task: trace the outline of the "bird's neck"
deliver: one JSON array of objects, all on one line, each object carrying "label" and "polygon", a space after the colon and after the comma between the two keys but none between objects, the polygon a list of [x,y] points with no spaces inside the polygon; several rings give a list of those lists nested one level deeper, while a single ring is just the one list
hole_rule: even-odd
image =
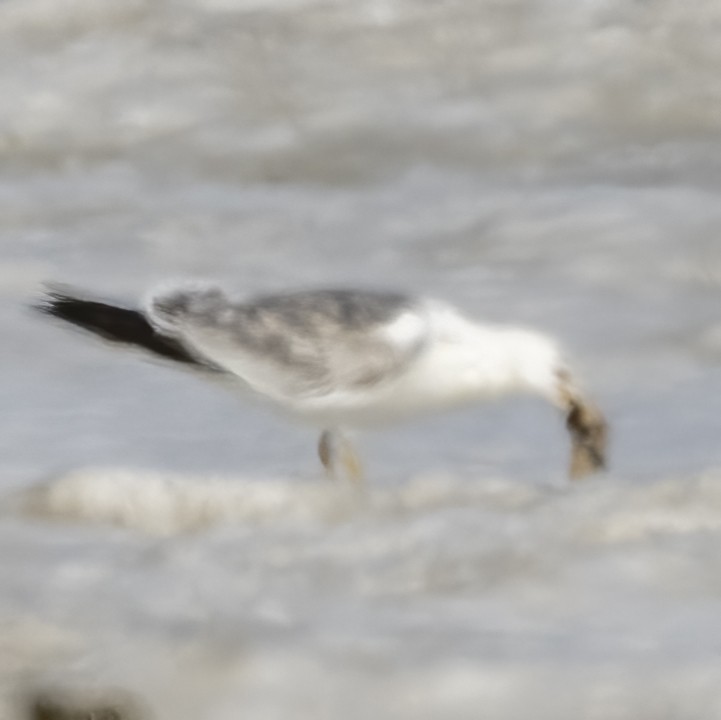
[{"label": "bird's neck", "polygon": [[558,348],[552,340],[542,334],[520,328],[481,326],[473,333],[466,362],[469,380],[479,395],[496,394],[526,393],[535,394],[555,402],[559,373],[563,366]]}]

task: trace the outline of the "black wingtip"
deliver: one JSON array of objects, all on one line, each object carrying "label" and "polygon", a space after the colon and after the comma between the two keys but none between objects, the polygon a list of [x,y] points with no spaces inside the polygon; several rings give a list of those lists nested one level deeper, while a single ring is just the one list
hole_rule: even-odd
[{"label": "black wingtip", "polygon": [[156,356],[188,365],[200,366],[206,369],[212,369],[193,355],[176,339],[159,334],[144,315],[138,310],[89,298],[87,294],[72,287],[56,283],[47,283],[44,288],[44,295],[30,305],[31,309],[44,315],[64,321],[102,338],[107,341],[141,348]]},{"label": "black wingtip", "polygon": [[44,283],[42,294],[36,299],[29,303],[28,308],[32,311],[51,316],[63,319],[63,307],[83,300],[82,293],[80,293],[70,286],[57,283]]}]

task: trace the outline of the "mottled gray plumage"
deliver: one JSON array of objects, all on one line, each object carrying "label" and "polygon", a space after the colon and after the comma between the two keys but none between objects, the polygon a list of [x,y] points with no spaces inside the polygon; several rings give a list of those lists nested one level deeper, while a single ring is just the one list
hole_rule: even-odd
[{"label": "mottled gray plumage", "polygon": [[150,320],[158,329],[183,343],[189,350],[246,380],[248,384],[272,395],[302,396],[318,396],[333,392],[358,390],[398,375],[424,345],[425,337],[421,334],[405,343],[394,342],[382,330],[405,311],[416,310],[411,298],[396,293],[348,290],[305,291],[260,297],[243,302],[233,302],[219,288],[176,288],[151,297],[148,312]]}]

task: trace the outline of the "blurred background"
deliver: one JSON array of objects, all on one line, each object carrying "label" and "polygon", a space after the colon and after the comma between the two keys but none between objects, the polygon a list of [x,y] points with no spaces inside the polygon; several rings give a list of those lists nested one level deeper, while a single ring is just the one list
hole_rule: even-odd
[{"label": "blurred background", "polygon": [[[141,697],[157,718],[552,718],[721,718],[721,569],[715,548],[721,539],[721,424],[717,399],[721,390],[721,153],[721,6],[712,0],[541,0],[0,0],[0,490],[0,701],[14,709],[18,695],[35,686],[121,686]],[[312,429],[292,426],[261,406],[58,327],[26,309],[46,281],[62,281],[120,301],[136,302],[158,281],[188,277],[210,278],[247,293],[320,285],[390,287],[452,300],[473,316],[540,327],[560,337],[613,426],[611,474],[571,488],[565,479],[566,437],[554,410],[523,398],[439,417],[362,438],[371,489],[362,505],[319,478]]]}]

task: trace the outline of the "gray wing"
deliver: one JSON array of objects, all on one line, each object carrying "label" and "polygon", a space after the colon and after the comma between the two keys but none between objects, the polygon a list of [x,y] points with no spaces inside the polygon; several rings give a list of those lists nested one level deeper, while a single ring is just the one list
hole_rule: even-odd
[{"label": "gray wing", "polygon": [[409,298],[399,294],[343,290],[309,291],[263,297],[244,303],[233,303],[218,289],[202,290],[196,289],[172,291],[152,299],[149,308],[150,321],[179,340],[191,351],[238,376],[259,392],[278,398],[318,397],[335,392],[357,391],[389,380],[399,375],[426,345],[428,331],[425,311]]}]

